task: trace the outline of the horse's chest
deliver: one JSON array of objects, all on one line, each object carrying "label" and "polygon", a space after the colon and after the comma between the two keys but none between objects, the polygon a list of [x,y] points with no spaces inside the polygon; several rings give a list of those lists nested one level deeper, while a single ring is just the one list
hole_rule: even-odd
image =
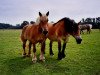
[{"label": "horse's chest", "polygon": [[33,37],[33,42],[38,43],[36,42],[40,42],[40,43],[44,41],[45,39],[45,37],[41,35],[39,36],[38,36],[34,38]]},{"label": "horse's chest", "polygon": [[45,39],[41,36],[37,38],[37,41],[40,42],[44,40]]}]

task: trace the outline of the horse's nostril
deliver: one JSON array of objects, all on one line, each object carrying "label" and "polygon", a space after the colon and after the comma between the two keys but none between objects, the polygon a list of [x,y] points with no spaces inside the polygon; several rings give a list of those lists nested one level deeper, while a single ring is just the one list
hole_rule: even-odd
[{"label": "horse's nostril", "polygon": [[48,32],[49,31],[43,31],[43,33],[45,36]]}]

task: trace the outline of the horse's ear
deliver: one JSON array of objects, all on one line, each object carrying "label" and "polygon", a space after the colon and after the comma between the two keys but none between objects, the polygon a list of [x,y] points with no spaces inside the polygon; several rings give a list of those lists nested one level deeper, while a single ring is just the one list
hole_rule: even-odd
[{"label": "horse's ear", "polygon": [[49,10],[46,14],[47,17],[49,14]]},{"label": "horse's ear", "polygon": [[39,11],[39,16],[43,16],[42,15]]}]

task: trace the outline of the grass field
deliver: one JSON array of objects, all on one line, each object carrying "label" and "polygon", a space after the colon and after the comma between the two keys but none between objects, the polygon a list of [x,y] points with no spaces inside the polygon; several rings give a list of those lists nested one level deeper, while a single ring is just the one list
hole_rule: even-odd
[{"label": "grass field", "polygon": [[[20,40],[20,36],[21,30],[0,30],[0,75],[100,75],[100,31],[98,30],[93,30],[91,34],[86,34],[86,33],[82,35],[83,40],[82,43],[83,44],[78,45],[73,37],[70,37],[69,41],[66,48],[66,56],[63,60],[59,61],[55,59],[57,59],[57,52],[58,54],[57,45],[56,41],[53,45],[53,50],[55,55],[51,58],[49,55],[49,40],[46,41],[46,55],[45,53],[46,60],[43,64],[43,62],[38,62],[34,64],[31,62],[31,58],[22,58],[22,44]],[[40,46],[38,43],[37,45],[37,57],[39,57],[40,50]]]}]

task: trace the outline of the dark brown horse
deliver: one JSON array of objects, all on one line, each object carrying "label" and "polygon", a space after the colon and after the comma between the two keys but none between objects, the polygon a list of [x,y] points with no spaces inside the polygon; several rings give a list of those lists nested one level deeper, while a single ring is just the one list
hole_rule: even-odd
[{"label": "dark brown horse", "polygon": [[29,24],[29,22],[27,21],[23,21],[23,23],[21,23],[21,28],[25,27],[24,26]]},{"label": "dark brown horse", "polygon": [[41,47],[40,60],[44,61],[45,59],[44,54],[45,48],[45,44],[46,36],[48,32],[48,18],[49,12],[46,13],[46,15],[42,14],[39,12],[39,16],[37,20],[38,20],[35,24],[34,22],[34,26],[33,24],[27,25],[24,27],[23,28],[21,36],[21,39],[23,43],[23,52],[24,50],[23,55],[26,56],[25,45],[26,47],[26,42],[28,39],[29,43],[29,50],[28,55],[29,57],[31,53],[30,49],[31,51],[31,46],[33,43],[33,54],[34,52],[32,59],[33,63],[37,61],[36,52],[36,45],[38,42],[41,43]]},{"label": "dark brown horse", "polygon": [[92,27],[92,25],[90,24],[81,24],[83,25],[79,25],[80,29],[80,33],[83,33],[84,34],[83,30],[87,30],[87,34],[88,32],[90,34]]},{"label": "dark brown horse", "polygon": [[[55,41],[59,42],[58,43],[58,59],[60,60],[65,57],[65,53],[63,52],[65,52],[66,44],[68,41],[69,36],[72,35],[76,40],[77,44],[80,44],[82,40],[80,36],[79,24],[78,26],[78,24],[74,22],[75,21],[68,18],[64,17],[66,18],[63,18],[57,22],[52,25],[53,24],[49,24],[49,28],[48,26],[49,31],[47,35],[47,37],[48,37],[50,41],[50,46],[49,44],[50,48],[50,55],[53,55],[52,47],[52,43]],[[61,42],[63,39],[63,45],[61,49]]]}]

